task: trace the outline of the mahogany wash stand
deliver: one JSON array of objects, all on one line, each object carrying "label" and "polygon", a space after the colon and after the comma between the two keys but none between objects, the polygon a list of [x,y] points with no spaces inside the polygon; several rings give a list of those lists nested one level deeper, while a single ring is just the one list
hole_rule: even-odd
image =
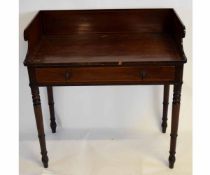
[{"label": "mahogany wash stand", "polygon": [[24,64],[28,69],[29,78],[39,139],[41,149],[42,161],[45,168],[48,168],[48,159],[46,146],[42,112],[39,91],[40,86],[47,86],[51,125],[52,133],[56,133],[56,127],[52,86],[75,86],[98,85],[164,85],[164,90],[163,105],[162,132],[165,133],[167,126],[167,117],[169,93],[169,86],[173,84],[173,98],[170,147],[169,164],[170,169],[174,167],[180,105],[181,90],[183,75],[183,65],[187,62],[183,49],[182,41],[185,35],[185,28],[181,21],[173,9],[124,9],[116,10],[72,10],[50,11],[40,11],[35,17],[24,31],[24,38],[28,43],[28,50]]}]

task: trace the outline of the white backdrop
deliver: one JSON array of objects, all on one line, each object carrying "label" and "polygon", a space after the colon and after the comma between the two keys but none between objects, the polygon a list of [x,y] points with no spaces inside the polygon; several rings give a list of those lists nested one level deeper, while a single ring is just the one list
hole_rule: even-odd
[{"label": "white backdrop", "polygon": [[[70,128],[77,134],[84,131],[92,129],[97,129],[102,136],[110,130],[117,130],[133,128],[136,129],[147,126],[149,127],[154,124],[160,131],[160,126],[162,114],[162,96],[163,86],[107,86],[87,87],[58,87],[54,88],[55,112],[59,131],[62,128]],[[186,117],[181,118],[180,122],[183,122],[180,127],[187,130],[191,129],[191,101],[191,74],[192,76],[191,67],[191,32],[191,0],[133,0],[75,0],[35,0],[20,0],[20,27],[19,34],[20,54],[19,52],[20,62],[20,85],[20,140],[26,140],[38,137],[37,136],[33,108],[28,79],[27,69],[23,65],[23,61],[25,57],[27,48],[27,44],[23,39],[23,30],[37,12],[38,10],[47,9],[79,9],[134,8],[175,8],[178,14],[181,18],[186,27],[186,37],[184,40],[184,49],[188,59],[188,62],[185,66],[183,92],[181,115]],[[40,88],[42,107],[46,133],[50,132],[49,121],[49,113],[45,88]],[[146,116],[154,118],[147,123]],[[171,106],[170,104],[169,113],[169,119]],[[189,105],[184,106],[185,102]],[[170,130],[170,122],[168,128]],[[170,102],[173,100],[170,97]],[[142,118],[144,119],[142,123]]]}]

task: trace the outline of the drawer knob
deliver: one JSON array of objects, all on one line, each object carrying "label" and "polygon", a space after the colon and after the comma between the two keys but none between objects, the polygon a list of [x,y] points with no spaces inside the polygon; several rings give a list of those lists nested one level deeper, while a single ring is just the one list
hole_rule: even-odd
[{"label": "drawer knob", "polygon": [[66,71],[65,74],[65,80],[69,80],[70,78],[70,74],[71,76],[70,72]]},{"label": "drawer knob", "polygon": [[145,71],[141,71],[140,76],[142,80],[146,78],[145,77],[147,76],[147,74]]}]

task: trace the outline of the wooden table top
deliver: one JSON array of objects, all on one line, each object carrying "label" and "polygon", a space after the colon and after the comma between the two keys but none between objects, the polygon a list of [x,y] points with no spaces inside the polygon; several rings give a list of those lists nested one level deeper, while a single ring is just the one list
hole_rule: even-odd
[{"label": "wooden table top", "polygon": [[183,61],[181,55],[178,54],[174,40],[170,36],[156,33],[153,34],[102,34],[74,35],[66,37],[57,37],[53,36],[43,37],[36,49],[30,56],[29,62],[35,64],[65,64],[78,65],[76,64],[89,65],[91,64],[96,65],[118,65],[137,64],[140,62],[155,62],[159,61],[164,62],[179,62]]},{"label": "wooden table top", "polygon": [[187,61],[184,55],[180,41],[184,35],[184,27],[175,13],[172,9],[149,9],[145,10],[139,9],[133,10],[95,10],[79,11],[75,10],[71,11],[43,11],[39,12],[30,25],[25,29],[25,40],[29,40],[29,50],[25,62],[26,65],[36,66],[57,65],[79,66],[116,65],[129,65],[150,64],[167,63],[165,64],[183,63]]}]

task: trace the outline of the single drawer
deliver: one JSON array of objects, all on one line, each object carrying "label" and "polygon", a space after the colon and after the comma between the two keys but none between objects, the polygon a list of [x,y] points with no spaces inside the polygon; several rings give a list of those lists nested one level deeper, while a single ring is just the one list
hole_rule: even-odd
[{"label": "single drawer", "polygon": [[143,66],[141,67],[83,67],[65,68],[67,67],[59,68],[35,68],[35,74],[36,80],[38,84],[55,84],[53,85],[60,84],[78,85],[87,84],[115,84],[130,84],[153,83],[172,82],[175,78],[175,66]]}]

